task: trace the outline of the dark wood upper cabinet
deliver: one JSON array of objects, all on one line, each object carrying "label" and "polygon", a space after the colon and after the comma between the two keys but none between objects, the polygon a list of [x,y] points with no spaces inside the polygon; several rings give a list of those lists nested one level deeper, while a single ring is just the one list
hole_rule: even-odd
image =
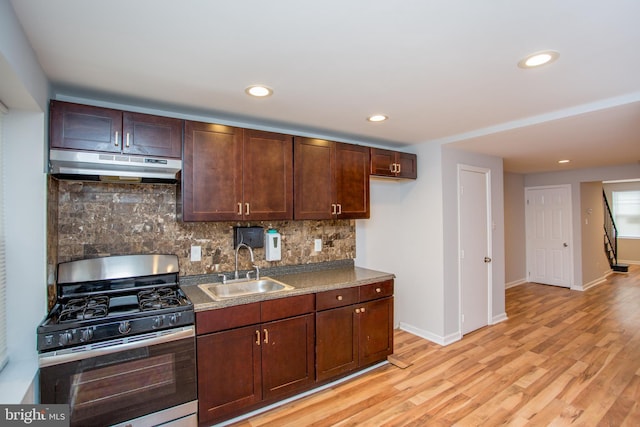
[{"label": "dark wood upper cabinet", "polygon": [[371,156],[370,169],[371,175],[389,177],[412,179],[417,179],[417,156],[414,154],[376,148],[370,148]]},{"label": "dark wood upper cabinet", "polygon": [[242,199],[242,129],[220,125],[200,122],[186,121],[185,126],[183,160],[183,169],[181,173],[181,189],[178,202],[178,213],[184,221],[236,220],[243,217],[239,213],[238,204]]},{"label": "dark wood upper cabinet", "polygon": [[183,221],[275,220],[293,219],[293,140],[291,136],[206,123],[187,121],[185,125],[183,164],[179,209]]},{"label": "dark wood upper cabinet", "polygon": [[56,148],[152,156],[176,158],[181,158],[182,150],[182,140],[183,120],[146,114],[128,112],[112,109],[65,102],[52,100],[50,104],[50,147]]},{"label": "dark wood upper cabinet", "polygon": [[109,152],[118,153],[122,152],[122,111],[111,109],[64,102],[52,100],[50,104],[50,147],[57,148]]},{"label": "dark wood upper cabinet", "polygon": [[289,135],[245,129],[243,140],[243,201],[244,207],[243,214],[245,220],[288,220],[293,219],[293,137]]},{"label": "dark wood upper cabinet", "polygon": [[294,143],[294,199],[295,203],[294,214],[294,219],[346,219],[369,218],[369,151],[368,147],[310,138],[296,137]]},{"label": "dark wood upper cabinet", "polygon": [[174,158],[181,158],[182,148],[183,120],[146,114],[127,112],[123,112],[123,152],[129,154],[158,156]]}]

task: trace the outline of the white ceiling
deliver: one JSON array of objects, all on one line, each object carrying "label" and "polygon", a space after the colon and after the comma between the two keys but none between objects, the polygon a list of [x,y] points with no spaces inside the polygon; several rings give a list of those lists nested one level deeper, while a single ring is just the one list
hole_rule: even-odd
[{"label": "white ceiling", "polygon": [[[123,99],[182,112],[200,112],[217,117],[349,140],[399,147],[426,142],[444,143],[505,158],[505,171],[526,173],[640,162],[640,0],[402,0],[326,0],[317,2],[294,0],[238,0],[232,1],[178,0],[11,0],[15,10],[45,73],[60,92]],[[534,70],[518,69],[517,62],[528,54],[549,48],[561,52],[558,61]],[[259,82],[275,89],[273,97],[253,100],[243,92],[246,87]],[[385,113],[391,118],[385,123],[368,123],[364,118],[373,113]],[[568,157],[573,163],[560,167],[555,161]]]}]

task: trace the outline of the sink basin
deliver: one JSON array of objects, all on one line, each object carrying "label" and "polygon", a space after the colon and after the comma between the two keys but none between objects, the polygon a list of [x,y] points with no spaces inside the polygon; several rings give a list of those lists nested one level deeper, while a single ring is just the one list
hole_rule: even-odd
[{"label": "sink basin", "polygon": [[258,280],[253,280],[241,281],[224,284],[201,284],[197,286],[213,299],[217,301],[226,299],[258,294],[271,293],[294,289],[294,287],[285,284],[268,277],[265,277]]}]

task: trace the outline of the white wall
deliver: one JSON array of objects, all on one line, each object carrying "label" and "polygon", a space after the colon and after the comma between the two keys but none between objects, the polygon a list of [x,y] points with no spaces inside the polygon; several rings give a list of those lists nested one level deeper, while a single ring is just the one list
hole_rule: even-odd
[{"label": "white wall", "polygon": [[444,335],[443,255],[442,196],[441,147],[436,144],[423,144],[412,148],[418,157],[418,179],[414,181],[401,181],[381,179],[371,179],[371,219],[356,221],[356,266],[395,273],[395,323],[436,341]]},{"label": "white wall", "polygon": [[3,151],[5,210],[5,219],[7,262],[7,318],[9,363],[0,375],[0,402],[5,403],[33,402],[35,397],[30,387],[37,371],[37,357],[35,337],[36,328],[46,313],[46,205],[45,144],[46,115],[49,92],[49,84],[16,18],[9,0],[0,0],[0,98],[10,109],[4,120]]}]

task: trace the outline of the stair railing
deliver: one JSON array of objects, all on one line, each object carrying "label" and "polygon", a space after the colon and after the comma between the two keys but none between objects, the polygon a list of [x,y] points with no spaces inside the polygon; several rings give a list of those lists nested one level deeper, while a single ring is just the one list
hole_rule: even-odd
[{"label": "stair railing", "polygon": [[608,256],[611,267],[612,266],[617,264],[617,241],[618,233],[617,228],[615,224],[614,218],[607,199],[606,194],[603,190],[604,218],[605,246],[605,250],[612,253]]}]

